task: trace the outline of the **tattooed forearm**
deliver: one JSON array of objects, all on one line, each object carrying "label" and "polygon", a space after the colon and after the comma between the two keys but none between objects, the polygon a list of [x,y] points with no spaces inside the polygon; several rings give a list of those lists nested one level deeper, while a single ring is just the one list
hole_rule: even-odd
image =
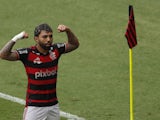
[{"label": "tattooed forearm", "polygon": [[66,31],[68,39],[68,43],[72,44],[78,47],[79,44],[78,39],[70,29],[67,31]]}]

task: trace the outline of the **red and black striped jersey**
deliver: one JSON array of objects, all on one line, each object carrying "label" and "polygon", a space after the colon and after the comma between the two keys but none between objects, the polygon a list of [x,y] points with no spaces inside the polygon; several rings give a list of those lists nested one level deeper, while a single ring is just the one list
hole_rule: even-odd
[{"label": "red and black striped jersey", "polygon": [[19,59],[24,64],[26,72],[28,79],[28,84],[26,98],[26,106],[37,106],[41,107],[45,106],[49,106],[57,104],[58,102],[56,91],[57,74],[58,68],[58,61],[62,53],[63,54],[65,51],[65,44],[63,43],[59,43],[57,44],[53,44],[50,48],[49,52],[45,55],[41,53],[37,50],[35,46],[33,46],[29,48],[18,49],[17,51]]}]

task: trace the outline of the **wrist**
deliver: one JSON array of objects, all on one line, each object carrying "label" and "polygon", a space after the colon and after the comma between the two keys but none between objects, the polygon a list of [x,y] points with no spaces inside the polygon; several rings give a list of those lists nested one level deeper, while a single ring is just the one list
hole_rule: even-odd
[{"label": "wrist", "polygon": [[11,39],[11,41],[16,42],[24,37],[25,32],[24,31],[20,33],[15,36]]},{"label": "wrist", "polygon": [[67,27],[66,30],[66,32],[71,32],[71,29]]},{"label": "wrist", "polygon": [[11,40],[11,41],[16,42],[18,40],[17,37],[13,37]]}]

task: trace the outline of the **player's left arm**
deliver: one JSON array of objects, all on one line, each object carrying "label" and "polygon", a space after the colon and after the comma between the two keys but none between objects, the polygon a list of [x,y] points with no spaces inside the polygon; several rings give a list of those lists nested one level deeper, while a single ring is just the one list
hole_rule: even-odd
[{"label": "player's left arm", "polygon": [[78,48],[79,47],[79,43],[78,39],[75,35],[71,30],[70,28],[64,25],[59,25],[58,27],[58,31],[61,32],[66,32],[68,39],[67,43],[66,41],[65,53],[70,52]]}]

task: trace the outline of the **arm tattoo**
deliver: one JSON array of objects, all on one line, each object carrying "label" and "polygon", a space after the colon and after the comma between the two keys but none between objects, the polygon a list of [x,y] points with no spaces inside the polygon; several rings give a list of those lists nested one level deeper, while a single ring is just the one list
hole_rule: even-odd
[{"label": "arm tattoo", "polygon": [[[0,53],[0,57],[3,59],[7,59],[11,58],[11,56],[12,51],[11,51],[15,43],[16,42],[10,41],[1,49]],[[12,60],[13,59],[11,59],[11,60]]]},{"label": "arm tattoo", "polygon": [[67,33],[68,41],[69,43],[74,44],[76,45],[78,41],[77,37],[75,36],[73,32],[69,30],[70,31],[65,32]]},{"label": "arm tattoo", "polygon": [[69,29],[69,30],[66,31],[67,37],[68,37],[68,41],[67,46],[65,50],[66,53],[74,50],[77,48],[78,48],[79,44],[78,38],[75,36],[73,32]]}]

